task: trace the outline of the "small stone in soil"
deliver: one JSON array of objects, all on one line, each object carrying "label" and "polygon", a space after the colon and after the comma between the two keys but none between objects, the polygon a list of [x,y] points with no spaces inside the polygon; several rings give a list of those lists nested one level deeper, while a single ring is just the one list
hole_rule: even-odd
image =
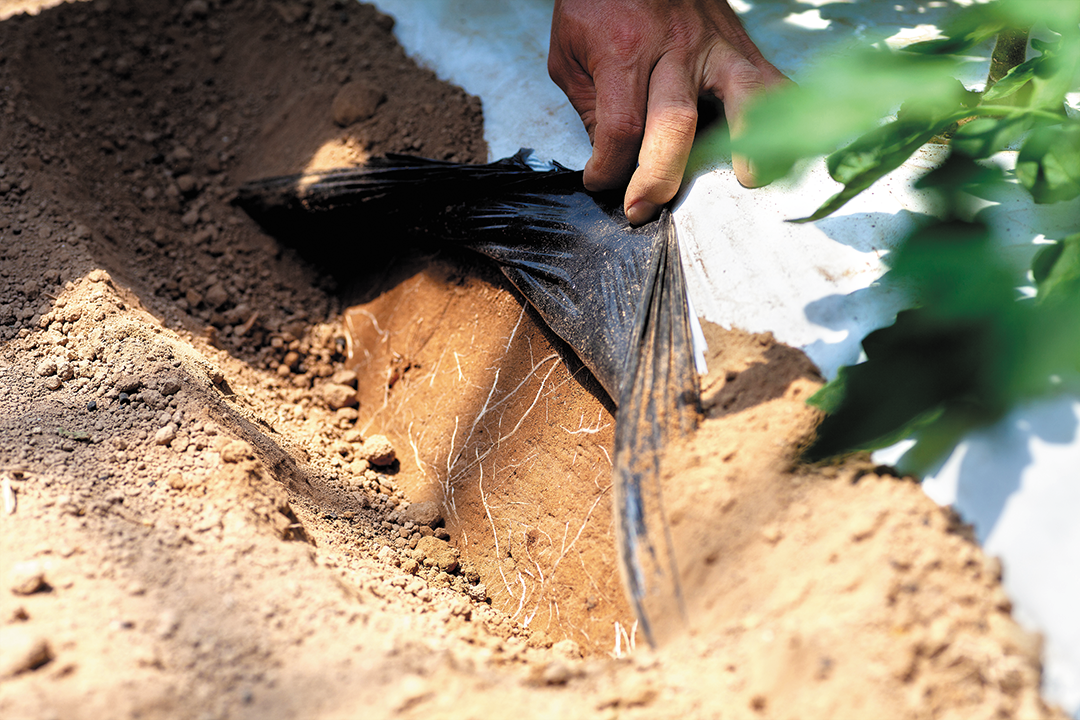
[{"label": "small stone in soil", "polygon": [[252,449],[249,444],[241,440],[235,440],[225,445],[221,451],[221,458],[224,462],[231,463],[240,462],[252,455]]},{"label": "small stone in soil", "polygon": [[229,299],[229,295],[227,291],[221,283],[217,283],[208,289],[204,295],[204,299],[208,305],[214,308],[218,308],[225,304]]},{"label": "small stone in soil", "polygon": [[557,657],[568,660],[579,660],[582,656],[581,646],[576,642],[570,639],[566,639],[555,643],[552,647],[552,653]]},{"label": "small stone in soil", "polygon": [[351,370],[338,370],[331,376],[331,382],[336,384],[349,386],[355,388],[357,387],[358,380],[357,373]]},{"label": "small stone in soil", "polygon": [[13,625],[0,628],[0,646],[4,651],[0,656],[0,680],[35,669],[49,662],[53,657],[47,641],[42,635],[24,626]]},{"label": "small stone in soil", "polygon": [[561,685],[565,684],[569,681],[571,674],[570,670],[565,663],[559,660],[554,660],[548,664],[543,673],[542,677],[544,682],[549,685]]},{"label": "small stone in soil", "polygon": [[332,383],[328,383],[321,386],[319,391],[321,396],[324,401],[331,409],[336,410],[357,405],[356,393],[354,389],[347,385]]},{"label": "small stone in soil", "polygon": [[180,624],[180,615],[174,610],[164,610],[158,617],[154,632],[159,638],[167,639],[174,635]]},{"label": "small stone in soil", "polygon": [[170,423],[159,429],[154,437],[154,443],[157,445],[168,445],[176,438],[177,432],[176,424]]},{"label": "small stone in soil", "polygon": [[334,122],[342,127],[346,127],[358,121],[368,119],[374,115],[378,107],[385,99],[385,94],[379,89],[368,83],[360,81],[353,81],[343,86],[338,92],[332,104],[331,112]]},{"label": "small stone in soil", "polygon": [[162,394],[151,388],[152,389],[147,389],[140,393],[140,399],[148,406],[152,408],[159,409],[166,406],[167,402]]},{"label": "small stone in soil", "polygon": [[47,588],[43,568],[40,562],[35,560],[29,560],[15,564],[9,572],[8,583],[11,592],[18,595],[28,595],[38,592]]},{"label": "small stone in soil", "polygon": [[113,383],[114,388],[122,395],[127,396],[139,389],[143,384],[141,379],[131,375],[123,375]]},{"label": "small stone in soil", "polygon": [[444,521],[440,505],[435,501],[423,501],[410,504],[401,514],[403,519],[418,526],[425,526],[431,528],[439,527]]},{"label": "small stone in soil", "polygon": [[373,465],[380,467],[390,465],[396,460],[396,454],[389,440],[384,435],[373,435],[365,440],[359,454],[364,459],[365,459]]},{"label": "small stone in soil", "polygon": [[36,369],[37,374],[41,377],[48,377],[56,374],[57,370],[57,364],[55,359],[48,358],[40,362]]},{"label": "small stone in soil", "polygon": [[457,570],[459,566],[458,552],[443,540],[433,537],[423,537],[418,541],[416,549],[424,559],[424,564],[436,567],[445,572],[451,573]]}]

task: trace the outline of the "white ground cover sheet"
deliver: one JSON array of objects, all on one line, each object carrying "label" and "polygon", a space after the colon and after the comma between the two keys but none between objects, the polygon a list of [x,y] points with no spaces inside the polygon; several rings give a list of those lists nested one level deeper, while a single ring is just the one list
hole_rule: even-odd
[{"label": "white ground cover sheet", "polygon": [[[917,216],[933,212],[926,197],[911,189],[911,182],[934,164],[935,152],[927,149],[827,220],[797,226],[784,220],[807,215],[838,189],[819,161],[800,178],[753,191],[739,187],[726,157],[690,180],[677,200],[675,214],[692,304],[700,318],[754,332],[771,331],[779,340],[804,350],[828,377],[859,358],[862,337],[889,323],[904,304],[903,290],[883,281],[882,257],[903,238]],[[953,505],[974,527],[987,552],[1003,559],[1005,587],[1014,601],[1016,619],[1045,634],[1045,694],[1080,720],[1080,401],[1059,398],[1018,408],[998,424],[971,434],[923,486],[938,503]],[[373,0],[397,20],[396,33],[406,50],[423,64],[482,99],[491,160],[508,156],[524,146],[535,149],[537,157],[581,169],[591,153],[588,139],[573,109],[547,75],[546,62],[552,0]],[[845,2],[841,0],[736,0],[732,3],[765,56],[796,81],[821,56],[870,37],[886,37],[894,45],[932,37],[950,2]],[[1038,208],[1019,187],[989,206],[1003,243],[1017,263],[1029,263],[1039,239],[1062,237],[1080,215],[1080,201]],[[984,81],[989,52],[973,58],[961,79],[971,87]],[[897,460],[902,447],[878,454],[883,463]],[[998,158],[1007,169],[1016,159],[1006,152]],[[1079,108],[1080,93],[1069,98]]]}]

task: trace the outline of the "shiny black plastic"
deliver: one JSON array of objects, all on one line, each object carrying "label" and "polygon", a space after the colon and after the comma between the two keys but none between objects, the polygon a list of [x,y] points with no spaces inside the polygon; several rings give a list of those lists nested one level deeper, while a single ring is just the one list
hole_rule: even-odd
[{"label": "shiny black plastic", "polygon": [[671,437],[691,432],[697,419],[699,388],[693,363],[687,302],[674,226],[668,210],[656,221],[634,229],[625,218],[620,195],[585,192],[580,172],[557,166],[540,172],[527,165],[527,150],[516,155],[487,165],[463,165],[398,155],[375,159],[360,168],[270,179],[244,185],[236,202],[273,234],[311,239],[355,241],[361,230],[378,226],[382,237],[410,238],[419,243],[453,243],[490,257],[556,334],[566,341],[618,405],[615,447],[615,494],[618,542],[624,583],[646,638],[653,640],[646,604],[650,596],[680,597],[660,495],[659,475],[662,450]]}]

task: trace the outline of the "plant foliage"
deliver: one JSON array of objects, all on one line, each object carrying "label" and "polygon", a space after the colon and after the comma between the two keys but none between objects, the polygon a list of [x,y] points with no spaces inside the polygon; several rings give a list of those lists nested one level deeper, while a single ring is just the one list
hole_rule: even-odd
[{"label": "plant foliage", "polygon": [[[1080,216],[1074,234],[1053,242],[1036,255],[1029,279],[1022,277],[1002,258],[993,241],[994,231],[972,211],[971,197],[984,197],[997,185],[1019,181],[1037,203],[1055,203],[1080,198],[1080,118],[1067,114],[1064,96],[1080,81],[1080,3],[1075,0],[997,0],[961,9],[939,39],[895,51],[876,46],[821,66],[811,79],[768,96],[752,108],[748,133],[733,143],[733,150],[749,157],[764,180],[771,181],[790,173],[801,159],[827,154],[828,173],[844,187],[803,222],[824,218],[898,166],[929,141],[949,142],[948,159],[918,183],[939,195],[945,211],[937,221],[910,234],[890,259],[890,274],[913,291],[917,306],[898,314],[894,325],[872,332],[863,342],[867,361],[844,369],[810,401],[827,413],[808,456],[811,460],[849,451],[881,448],[909,435],[918,440],[902,462],[904,469],[922,473],[942,459],[968,430],[1001,418],[1010,408],[1026,399],[1080,389]],[[985,90],[968,89],[953,78],[966,52],[989,38],[998,37],[995,62],[1025,41],[1031,27],[1045,40],[1031,40],[1032,55],[1006,68],[992,68]],[[1014,173],[1005,174],[986,160],[1003,150],[1019,147]],[[1035,283],[1035,297],[1021,298],[1017,286]]]}]

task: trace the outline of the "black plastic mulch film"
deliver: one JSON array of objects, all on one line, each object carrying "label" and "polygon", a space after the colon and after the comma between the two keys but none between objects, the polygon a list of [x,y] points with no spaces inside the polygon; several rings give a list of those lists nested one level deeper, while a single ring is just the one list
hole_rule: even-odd
[{"label": "black plastic mulch film", "polygon": [[368,233],[374,226],[393,233],[381,237],[423,236],[424,242],[453,243],[489,257],[597,378],[618,406],[614,454],[614,497],[618,551],[624,585],[645,637],[653,644],[652,608],[682,609],[683,605],[660,493],[661,452],[669,441],[693,431],[699,415],[699,385],[693,359],[687,299],[673,220],[666,209],[657,221],[635,228],[629,225],[621,206],[621,194],[592,194],[583,189],[582,174],[555,164],[550,170],[534,170],[527,162],[528,150],[488,165],[467,165],[399,155],[371,159],[364,167],[268,179],[243,185],[236,202],[273,235],[302,233],[312,243],[323,233]]}]

